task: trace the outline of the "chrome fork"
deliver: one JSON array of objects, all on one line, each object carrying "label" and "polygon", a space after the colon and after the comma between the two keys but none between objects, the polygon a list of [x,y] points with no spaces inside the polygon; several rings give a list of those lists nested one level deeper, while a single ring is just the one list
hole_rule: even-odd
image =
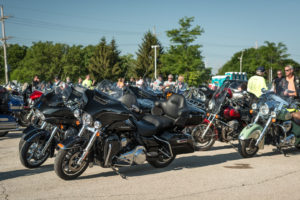
[{"label": "chrome fork", "polygon": [[265,126],[258,139],[256,142],[255,146],[258,146],[261,141],[266,133],[268,128],[269,128],[270,123],[271,125],[272,117],[269,117],[269,118]]},{"label": "chrome fork", "polygon": [[216,117],[216,115],[213,115],[212,120],[211,118],[211,114],[208,119],[210,121],[207,127],[201,137],[203,140],[206,135],[211,125],[214,121]]},{"label": "chrome fork", "polygon": [[47,141],[42,151],[43,156],[44,155],[50,144],[53,139],[54,136],[58,128],[56,125],[51,133],[50,137]]},{"label": "chrome fork", "polygon": [[89,142],[86,147],[83,151],[83,153],[77,162],[77,165],[81,165],[83,161],[86,157],[95,141],[98,133],[98,132],[102,133],[96,129],[87,127],[87,129],[91,131],[91,129],[93,133],[89,141]]}]

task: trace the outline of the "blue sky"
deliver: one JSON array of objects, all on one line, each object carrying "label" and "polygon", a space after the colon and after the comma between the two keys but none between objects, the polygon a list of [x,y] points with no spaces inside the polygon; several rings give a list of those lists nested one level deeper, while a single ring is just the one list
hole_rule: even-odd
[{"label": "blue sky", "polygon": [[169,39],[166,35],[166,31],[178,27],[178,20],[184,16],[195,17],[194,25],[199,25],[206,31],[195,42],[202,45],[202,54],[208,67],[212,67],[214,72],[229,60],[235,52],[247,48],[254,47],[256,42],[260,47],[264,41],[279,42],[286,44],[291,58],[300,63],[300,0],[248,0],[159,0],[109,0],[105,1],[101,0],[27,0],[0,0],[0,4],[4,5],[4,14],[14,16],[6,21],[6,35],[14,37],[8,42],[22,44],[30,46],[33,41],[51,41],[72,44],[80,44],[85,45],[98,43],[104,35],[108,40],[115,39],[122,54],[135,54],[145,32],[149,30],[155,30],[160,41],[165,48],[170,45]]}]

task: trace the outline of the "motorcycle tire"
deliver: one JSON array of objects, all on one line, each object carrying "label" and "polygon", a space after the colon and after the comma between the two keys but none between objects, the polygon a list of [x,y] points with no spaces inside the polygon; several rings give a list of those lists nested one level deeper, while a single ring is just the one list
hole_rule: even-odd
[{"label": "motorcycle tire", "polygon": [[202,138],[202,135],[205,130],[206,129],[208,125],[206,124],[201,124],[199,125],[193,129],[192,134],[193,137],[195,141],[195,150],[198,151],[206,151],[210,149],[214,145],[216,138],[214,133],[212,129],[210,127],[206,134],[205,138]]},{"label": "motorcycle tire", "polygon": [[259,150],[258,147],[249,147],[251,148],[250,151],[246,149],[250,148],[248,147],[250,146],[254,146],[252,145],[256,143],[256,140],[254,139],[250,139],[246,140],[239,140],[238,150],[241,156],[245,158],[250,158],[254,156],[258,151]]},{"label": "motorcycle tire", "polygon": [[8,131],[4,132],[0,132],[0,137],[3,137],[7,135],[8,133]]},{"label": "motorcycle tire", "polygon": [[[43,164],[48,158],[50,154],[50,149],[49,147],[45,154],[46,155],[41,155],[37,154],[36,155],[37,151],[41,151],[45,144],[47,140],[46,137],[46,135],[42,134],[37,134],[30,138],[30,140],[26,141],[21,141],[19,142],[23,143],[19,151],[19,155],[22,165],[28,168],[36,168]],[[35,161],[30,161],[33,159]],[[41,142],[41,143],[38,142],[42,141]]]},{"label": "motorcycle tire", "polygon": [[[87,168],[89,164],[88,158],[85,159],[79,167],[75,163],[80,157],[82,155],[83,149],[78,146],[78,147],[62,150],[59,151],[55,159],[54,166],[55,173],[61,178],[65,180],[72,180],[76,178],[82,174]],[[70,171],[65,171],[68,170]]]},{"label": "motorcycle tire", "polygon": [[170,164],[172,163],[176,156],[177,155],[173,155],[171,158],[165,159],[161,156],[157,157],[159,158],[155,160],[148,160],[148,163],[152,166],[156,168],[162,168],[166,167]]}]

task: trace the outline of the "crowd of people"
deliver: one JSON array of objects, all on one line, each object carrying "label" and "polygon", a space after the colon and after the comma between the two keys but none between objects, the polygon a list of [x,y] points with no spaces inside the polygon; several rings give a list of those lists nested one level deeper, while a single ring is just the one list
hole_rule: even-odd
[{"label": "crowd of people", "polygon": [[[178,76],[177,80],[174,80],[174,76],[170,73],[167,80],[163,82],[163,78],[160,74],[156,80],[149,81],[151,80],[148,79],[144,79],[140,77],[136,79],[133,77],[130,78],[129,81],[125,81],[125,78],[119,78],[117,82],[116,83],[116,87],[121,88],[122,88],[128,85],[132,85],[138,87],[149,87],[153,89],[154,90],[161,91],[164,89],[172,87],[176,88],[181,91],[187,90],[188,86],[184,81],[184,76],[180,75]],[[96,81],[91,79],[90,75],[89,74],[85,77],[84,81],[80,76],[78,79],[78,81],[73,83],[70,78],[71,77],[66,77],[65,81],[60,80],[59,76],[54,77],[54,82],[49,81],[49,82],[40,81],[38,76],[33,77],[32,86],[33,88],[42,90],[45,88],[52,88],[58,86],[65,87],[65,84],[70,85],[79,85],[85,87],[89,89],[94,89]]]},{"label": "crowd of people", "polygon": [[[277,70],[277,77],[274,78],[272,82],[272,86],[271,90],[272,90],[277,94],[283,97],[290,97],[296,99],[300,99],[300,78],[295,75],[293,66],[292,65],[288,65],[284,67],[285,76],[283,75],[283,71],[281,70]],[[262,88],[268,90],[264,76],[265,74],[265,68],[261,66],[262,67],[258,67],[256,71],[256,75],[252,76],[248,81],[248,89],[247,87],[248,92],[250,92],[254,94],[258,97],[260,97],[262,93]]]}]

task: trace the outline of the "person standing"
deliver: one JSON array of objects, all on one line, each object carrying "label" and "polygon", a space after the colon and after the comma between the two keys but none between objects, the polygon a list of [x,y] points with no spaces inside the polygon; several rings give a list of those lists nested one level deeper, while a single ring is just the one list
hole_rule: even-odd
[{"label": "person standing", "polygon": [[158,77],[151,85],[153,89],[153,90],[157,90],[161,91],[162,89],[163,83],[163,79],[161,75],[158,76]]},{"label": "person standing", "polygon": [[273,85],[272,83],[274,90],[274,92],[279,95],[283,95],[284,89],[284,84],[283,80],[286,78],[283,76],[283,74],[282,70],[277,70],[277,76],[273,81]]},{"label": "person standing", "polygon": [[38,88],[38,87],[40,83],[40,81],[37,75],[35,76],[34,77],[34,78],[32,82],[32,86],[33,90]]},{"label": "person standing", "polygon": [[265,72],[265,68],[262,66],[261,66],[256,69],[256,75],[252,76],[249,80],[248,82],[247,91],[255,95],[255,96],[259,98],[260,97],[262,93],[261,90],[264,89],[262,88],[267,89],[266,82],[265,83],[265,78],[263,77]]},{"label": "person standing", "polygon": [[188,84],[184,83],[184,76],[180,75],[178,77],[178,81],[176,83],[176,87],[179,91],[180,92],[185,91],[187,89],[187,85]]},{"label": "person standing", "polygon": [[176,85],[175,84],[175,82],[173,80],[173,75],[171,74],[168,75],[168,80],[164,82],[164,86],[165,88],[168,87]]},{"label": "person standing", "polygon": [[[300,81],[299,77],[298,77],[294,75],[294,69],[292,65],[287,65],[285,68],[285,72],[286,78],[285,77],[286,82],[286,85],[284,93],[285,96],[293,97],[295,98],[299,98],[300,94]],[[289,91],[289,92],[287,91],[288,89]]]},{"label": "person standing", "polygon": [[90,80],[90,75],[88,75],[90,74],[86,75],[86,79],[83,81],[82,86],[87,87],[85,88],[91,89],[94,83],[94,81]]}]

